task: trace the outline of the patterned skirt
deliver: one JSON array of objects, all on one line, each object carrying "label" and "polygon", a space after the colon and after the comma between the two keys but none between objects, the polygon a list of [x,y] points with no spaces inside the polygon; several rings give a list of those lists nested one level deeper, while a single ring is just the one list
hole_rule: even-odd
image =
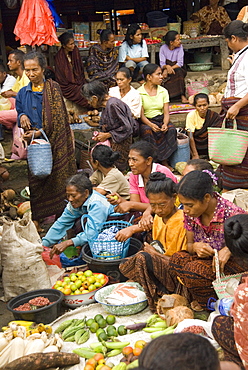
[{"label": "patterned skirt", "polygon": [[[146,141],[152,144],[157,150],[157,161],[161,162],[168,159],[174,152],[177,148],[177,133],[176,129],[173,124],[169,123],[168,126],[168,130],[165,132],[153,132],[150,126],[143,124],[141,121],[140,128],[140,137]],[[159,115],[149,120],[154,123],[161,128],[163,124],[163,115]]]},{"label": "patterned skirt", "polygon": [[[182,282],[188,289],[193,299],[197,301],[202,307],[206,307],[209,298],[212,297],[217,298],[216,294],[212,285],[212,281],[216,280],[216,276],[212,269],[212,258],[206,259],[201,259],[195,255],[193,256],[185,251],[175,253],[170,260],[170,269],[179,277]],[[225,275],[230,275],[239,273],[243,272],[247,270],[247,264],[239,259],[235,257],[231,257],[226,264],[224,271]]]}]

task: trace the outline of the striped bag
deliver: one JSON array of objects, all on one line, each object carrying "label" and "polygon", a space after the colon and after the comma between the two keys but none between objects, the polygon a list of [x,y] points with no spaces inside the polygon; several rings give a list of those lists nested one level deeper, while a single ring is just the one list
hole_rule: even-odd
[{"label": "striped bag", "polygon": [[209,156],[210,160],[223,165],[237,165],[242,162],[247,150],[248,146],[248,131],[238,130],[237,125],[236,119],[233,120],[233,128],[229,129],[225,127],[226,117],[223,121],[221,128],[211,127],[208,128],[208,146]]}]

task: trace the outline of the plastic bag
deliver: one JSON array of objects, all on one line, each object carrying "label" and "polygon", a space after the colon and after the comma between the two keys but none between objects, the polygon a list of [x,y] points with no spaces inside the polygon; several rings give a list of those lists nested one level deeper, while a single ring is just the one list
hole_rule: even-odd
[{"label": "plastic bag", "polygon": [[208,80],[206,74],[203,74],[204,78],[200,81],[193,81],[190,79],[188,79],[187,90],[188,97],[194,95],[198,93],[204,93],[208,95],[209,93],[209,89],[207,88],[208,84]]},{"label": "plastic bag", "polygon": [[12,221],[2,218],[3,223],[3,227],[1,247],[1,256],[3,271],[2,276],[4,292],[4,296],[6,301],[16,296],[33,290],[51,288],[51,283],[46,266],[41,256],[43,249],[42,245],[40,241],[40,237],[34,224],[31,220],[31,212],[26,212],[21,220]]},{"label": "plastic bag", "polygon": [[52,249],[44,246],[43,247],[44,251],[43,249],[42,256],[43,260],[46,264],[47,265],[56,265],[60,268],[62,268],[61,262],[60,261],[60,257],[58,255],[54,255],[52,259],[51,259],[49,255],[51,250]]}]

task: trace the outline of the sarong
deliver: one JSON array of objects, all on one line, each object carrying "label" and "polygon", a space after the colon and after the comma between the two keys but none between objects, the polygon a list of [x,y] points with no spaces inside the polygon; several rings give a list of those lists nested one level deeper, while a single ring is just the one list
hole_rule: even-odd
[{"label": "sarong", "polygon": [[[175,74],[170,74],[167,79],[162,82],[161,86],[167,89],[169,94],[170,99],[171,98],[178,97],[178,96],[185,95],[185,80],[184,80],[187,73],[185,69],[181,68],[174,68]],[[171,62],[170,60],[166,59],[166,65],[174,66],[173,65],[177,63],[175,62]]]}]

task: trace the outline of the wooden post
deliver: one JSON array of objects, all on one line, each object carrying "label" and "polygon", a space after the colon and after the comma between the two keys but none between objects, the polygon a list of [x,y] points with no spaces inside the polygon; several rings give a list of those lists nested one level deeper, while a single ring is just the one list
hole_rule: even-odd
[{"label": "wooden post", "polygon": [[[6,49],[4,36],[3,25],[2,28],[0,31],[0,45],[1,53],[1,57],[6,67],[7,65],[7,60]],[[1,7],[0,10],[0,23],[2,23]]]},{"label": "wooden post", "polygon": [[227,59],[229,55],[229,50],[227,44],[227,43],[224,38],[221,38],[220,40],[221,58],[221,64],[222,70],[229,70],[230,68],[230,63]]}]

